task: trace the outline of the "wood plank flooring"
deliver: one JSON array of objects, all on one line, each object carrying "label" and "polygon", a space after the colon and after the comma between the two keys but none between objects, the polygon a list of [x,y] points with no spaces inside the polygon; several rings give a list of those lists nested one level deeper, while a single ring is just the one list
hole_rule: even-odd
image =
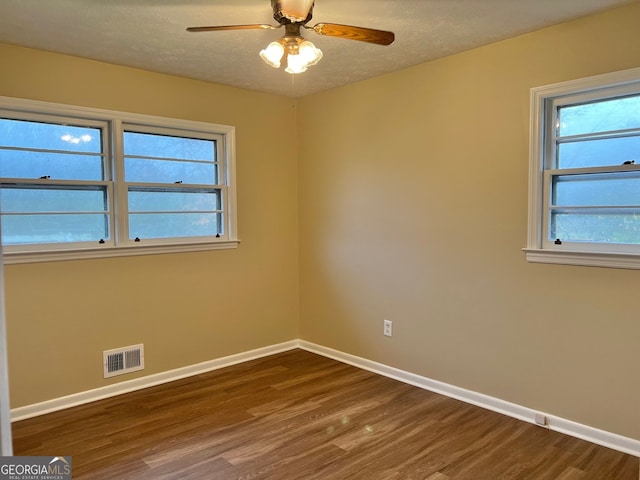
[{"label": "wood plank flooring", "polygon": [[497,479],[566,480],[638,480],[639,467],[637,458],[460,402],[301,350],[295,350],[148,389],[14,423],[14,455],[72,455],[73,480],[121,479],[310,480],[492,480]]}]

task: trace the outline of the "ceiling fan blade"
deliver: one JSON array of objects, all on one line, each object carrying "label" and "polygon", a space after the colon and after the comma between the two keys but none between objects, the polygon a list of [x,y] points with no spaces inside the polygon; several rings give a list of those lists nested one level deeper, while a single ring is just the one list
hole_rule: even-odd
[{"label": "ceiling fan blade", "polygon": [[317,23],[312,29],[317,33],[322,35],[338,37],[383,45],[389,45],[394,41],[395,37],[393,32],[367,28],[354,26],[328,23]]},{"label": "ceiling fan blade", "polygon": [[213,31],[236,30],[263,29],[276,29],[281,27],[276,27],[266,24],[248,24],[246,25],[235,25],[213,26],[192,27],[188,27],[186,30],[190,32],[202,32]]}]

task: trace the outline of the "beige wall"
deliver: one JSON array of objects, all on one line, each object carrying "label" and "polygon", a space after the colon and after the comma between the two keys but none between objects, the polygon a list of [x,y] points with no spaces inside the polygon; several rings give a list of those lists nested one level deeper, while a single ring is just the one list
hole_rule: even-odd
[{"label": "beige wall", "polygon": [[[640,3],[631,6],[575,21],[346,87],[306,97],[300,101],[299,140],[301,338],[313,342],[619,434],[640,439],[640,379],[637,356],[640,349],[639,272],[631,270],[528,264],[521,249],[526,245],[528,165],[529,89],[535,86],[640,66]],[[394,338],[381,335],[384,318],[394,320]]]},{"label": "beige wall", "polygon": [[[236,126],[239,225],[240,247],[235,250],[5,266],[11,397],[14,408],[140,376],[160,372],[298,338],[297,175],[297,151],[282,149],[277,141],[280,126],[286,123],[295,136],[295,125],[289,121],[297,104],[292,100],[86,60],[0,44],[0,95],[48,101],[225,124]],[[102,350],[144,342],[146,370],[106,381],[102,377]]]}]

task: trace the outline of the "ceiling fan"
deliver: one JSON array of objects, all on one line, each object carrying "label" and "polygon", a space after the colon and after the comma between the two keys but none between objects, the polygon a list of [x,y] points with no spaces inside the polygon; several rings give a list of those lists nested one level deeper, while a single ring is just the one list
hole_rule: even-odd
[{"label": "ceiling fan", "polygon": [[302,28],[313,31],[318,34],[382,45],[389,45],[395,40],[394,32],[348,25],[328,23],[319,23],[311,27],[306,25],[311,19],[315,0],[270,0],[273,11],[273,17],[279,25],[257,24],[212,26],[190,27],[186,30],[190,32],[206,32],[213,31],[263,29],[272,30],[278,29],[284,26],[285,30],[284,36],[280,40],[272,42],[260,52],[260,56],[266,63],[275,68],[279,68],[284,59],[287,65],[286,71],[293,74],[302,73],[309,67],[317,63],[322,57],[322,52],[309,41],[303,38],[300,32]]}]

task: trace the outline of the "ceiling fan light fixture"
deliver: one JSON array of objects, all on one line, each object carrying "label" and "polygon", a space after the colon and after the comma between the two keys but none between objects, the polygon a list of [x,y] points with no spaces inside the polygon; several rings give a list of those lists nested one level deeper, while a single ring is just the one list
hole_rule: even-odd
[{"label": "ceiling fan light fixture", "polygon": [[302,28],[323,36],[336,37],[381,45],[389,45],[394,42],[395,36],[393,32],[349,25],[328,23],[320,23],[308,28],[307,23],[311,20],[314,6],[314,0],[271,0],[273,17],[279,25],[278,27],[265,24],[226,25],[193,27],[187,27],[188,32],[200,32],[234,30],[251,30],[260,29],[273,30],[284,26],[285,34],[279,41],[271,42],[268,46],[259,52],[260,57],[270,66],[277,69],[285,59],[287,65],[285,71],[291,74],[296,74],[304,72],[311,66],[316,64],[323,56],[323,52],[300,34]]},{"label": "ceiling fan light fixture", "polygon": [[281,64],[281,60],[284,54],[284,46],[280,42],[274,41],[269,44],[265,49],[261,50],[259,54],[262,59],[269,65],[275,68],[279,68]]},{"label": "ceiling fan light fixture", "polygon": [[264,49],[260,51],[259,55],[267,64],[275,68],[279,68],[284,57],[286,61],[286,72],[292,74],[297,74],[305,72],[309,66],[315,65],[321,59],[323,55],[321,50],[315,47],[313,43],[298,36],[284,37],[279,41],[272,42]]}]

